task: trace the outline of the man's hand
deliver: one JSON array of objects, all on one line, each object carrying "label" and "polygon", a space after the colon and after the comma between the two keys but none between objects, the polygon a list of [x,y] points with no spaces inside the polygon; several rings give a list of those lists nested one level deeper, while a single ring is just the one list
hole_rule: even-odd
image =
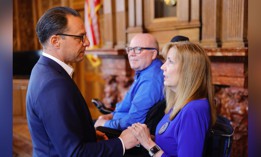
[{"label": "man's hand", "polygon": [[96,128],[99,126],[104,126],[104,124],[108,121],[102,118],[98,118],[94,125],[95,129]]},{"label": "man's hand", "polygon": [[132,133],[130,129],[127,129],[125,130],[121,133],[120,137],[122,140],[124,144],[125,148],[125,149],[129,149],[134,147],[135,146],[139,144],[139,143],[138,141]]},{"label": "man's hand", "polygon": [[101,118],[107,120],[111,120],[113,118],[113,114],[105,114],[107,115],[102,115],[97,118],[99,119]]},{"label": "man's hand", "polygon": [[155,145],[155,143],[151,138],[149,129],[148,129],[146,124],[137,123],[133,123],[135,124],[131,124],[133,125],[128,127],[128,128],[137,139],[141,144],[141,145],[148,150],[149,149]]},{"label": "man's hand", "polygon": [[106,114],[108,115],[103,115],[99,116],[97,120],[94,125],[95,128],[99,126],[104,126],[104,125],[108,120],[112,119],[113,115],[111,114]]},{"label": "man's hand", "polygon": [[108,140],[108,138],[105,133],[104,133],[100,131],[96,130],[96,132],[97,142],[101,140]]}]

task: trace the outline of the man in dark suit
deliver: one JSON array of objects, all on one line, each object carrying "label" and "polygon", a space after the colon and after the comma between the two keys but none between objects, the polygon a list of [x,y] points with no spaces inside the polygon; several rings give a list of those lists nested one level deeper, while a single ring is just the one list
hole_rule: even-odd
[{"label": "man in dark suit", "polygon": [[90,112],[84,99],[72,78],[73,69],[69,64],[83,60],[85,48],[90,45],[86,35],[84,24],[78,12],[68,7],[55,7],[45,12],[43,16],[39,20],[37,24],[36,31],[40,42],[43,47],[43,53],[39,60],[34,67],[31,74],[29,84],[27,95],[27,116],[28,124],[33,144],[33,156],[59,156],[63,157],[70,156],[93,156],[97,157],[102,156],[123,156],[125,150],[134,146],[139,142],[134,138],[129,138],[133,135],[128,131],[124,131],[119,138],[109,140],[105,140],[97,142],[96,134]]}]

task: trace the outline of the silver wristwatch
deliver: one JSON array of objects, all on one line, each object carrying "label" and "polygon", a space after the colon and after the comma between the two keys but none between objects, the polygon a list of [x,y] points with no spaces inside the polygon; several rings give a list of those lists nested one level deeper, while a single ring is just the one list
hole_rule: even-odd
[{"label": "silver wristwatch", "polygon": [[162,149],[157,145],[153,146],[151,149],[150,147],[149,154],[150,156],[153,157],[156,153],[160,151]]}]

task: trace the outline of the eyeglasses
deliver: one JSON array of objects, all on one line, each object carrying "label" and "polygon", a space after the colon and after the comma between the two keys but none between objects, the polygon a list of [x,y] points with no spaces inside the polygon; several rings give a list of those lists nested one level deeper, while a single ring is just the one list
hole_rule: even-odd
[{"label": "eyeglasses", "polygon": [[136,54],[140,54],[142,50],[156,50],[157,52],[157,48],[147,47],[127,47],[125,48],[126,50],[127,55],[130,51],[132,51]]},{"label": "eyeglasses", "polygon": [[75,35],[67,34],[59,33],[55,35],[57,35],[68,36],[78,38],[84,43],[84,42],[86,39],[86,34],[82,35]]}]

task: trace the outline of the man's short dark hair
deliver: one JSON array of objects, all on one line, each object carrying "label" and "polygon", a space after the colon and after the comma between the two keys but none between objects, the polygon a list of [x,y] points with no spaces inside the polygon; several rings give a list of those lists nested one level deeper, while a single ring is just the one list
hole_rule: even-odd
[{"label": "man's short dark hair", "polygon": [[67,20],[67,15],[71,15],[75,16],[80,17],[80,14],[75,10],[71,8],[67,7],[55,7],[46,11],[39,20],[36,27],[36,32],[40,42],[43,45],[47,40],[51,36],[55,34],[62,33],[66,30],[68,21]]},{"label": "man's short dark hair", "polygon": [[189,41],[189,38],[185,36],[179,35],[175,36],[171,39],[170,43],[171,42],[175,42],[184,41]]}]

